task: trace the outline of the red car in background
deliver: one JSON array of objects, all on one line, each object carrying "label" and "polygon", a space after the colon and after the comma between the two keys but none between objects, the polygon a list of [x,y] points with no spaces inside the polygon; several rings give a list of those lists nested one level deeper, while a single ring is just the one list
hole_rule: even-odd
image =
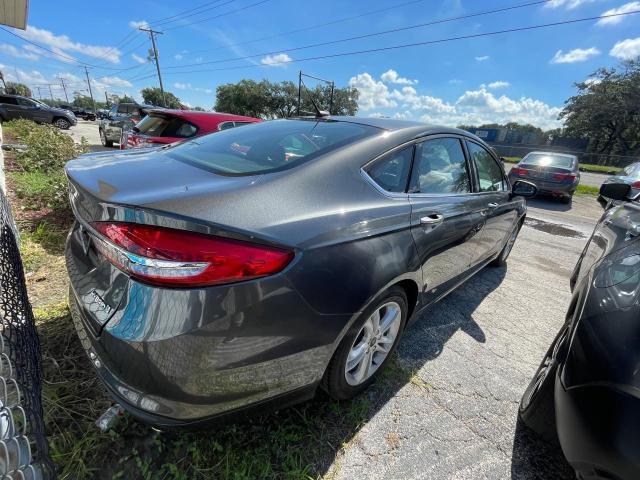
[{"label": "red car in background", "polygon": [[123,132],[120,144],[120,149],[142,148],[171,143],[251,123],[261,122],[261,119],[221,113],[195,111],[187,110],[154,109],[148,111],[147,116],[134,126],[132,131]]}]

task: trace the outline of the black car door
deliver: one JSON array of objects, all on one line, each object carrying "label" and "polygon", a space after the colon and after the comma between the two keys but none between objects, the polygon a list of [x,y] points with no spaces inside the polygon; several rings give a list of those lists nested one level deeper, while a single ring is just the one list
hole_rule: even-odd
[{"label": "black car door", "polygon": [[425,304],[435,300],[467,275],[469,265],[477,250],[477,239],[484,225],[483,204],[472,192],[471,171],[470,166],[466,160],[461,138],[450,136],[433,136],[416,145],[409,192],[409,200],[411,204],[411,229],[420,259],[423,277],[423,290]]},{"label": "black car door", "polygon": [[5,120],[11,120],[15,119],[20,118],[20,109],[17,103],[16,97],[8,96],[0,96],[0,103],[4,112]]},{"label": "black car door", "polygon": [[479,241],[479,247],[471,263],[472,266],[483,261],[501,249],[507,237],[515,226],[518,203],[514,201],[510,193],[510,188],[501,162],[488,150],[480,144],[470,140],[466,140],[466,145],[474,174],[476,197],[481,200],[481,206],[484,210],[486,223]]}]

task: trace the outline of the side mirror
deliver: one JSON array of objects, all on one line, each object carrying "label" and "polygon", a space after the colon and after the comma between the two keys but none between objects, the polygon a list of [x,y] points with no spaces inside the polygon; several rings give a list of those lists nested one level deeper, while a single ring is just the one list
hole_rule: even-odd
[{"label": "side mirror", "polygon": [[538,189],[534,184],[526,181],[520,180],[516,180],[512,185],[511,194],[515,196],[521,196],[527,198],[531,198],[536,196]]},{"label": "side mirror", "polygon": [[628,200],[631,187],[629,184],[623,183],[603,183],[600,188],[599,194],[603,197],[610,200]]}]

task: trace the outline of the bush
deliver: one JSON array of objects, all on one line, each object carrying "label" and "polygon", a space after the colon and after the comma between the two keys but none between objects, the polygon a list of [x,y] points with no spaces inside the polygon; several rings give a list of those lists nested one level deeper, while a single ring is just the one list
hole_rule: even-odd
[{"label": "bush", "polygon": [[27,172],[45,172],[60,173],[67,161],[88,150],[88,146],[84,140],[80,145],[76,144],[72,138],[55,127],[50,125],[40,125],[28,120],[16,120],[7,123],[8,130],[16,137],[19,142],[27,147],[25,151],[17,151],[16,156],[16,163]]},{"label": "bush", "polygon": [[69,211],[68,191],[66,175],[61,171],[55,173],[33,172],[9,172],[8,177],[13,183],[15,192],[18,197],[23,200],[23,208],[31,210],[39,210],[45,208],[50,208],[54,210]]}]

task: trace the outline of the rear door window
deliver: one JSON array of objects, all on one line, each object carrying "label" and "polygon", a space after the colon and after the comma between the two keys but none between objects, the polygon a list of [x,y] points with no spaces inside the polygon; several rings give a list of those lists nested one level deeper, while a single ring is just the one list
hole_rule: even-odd
[{"label": "rear door window", "polygon": [[159,137],[168,137],[189,138],[197,133],[197,127],[189,122],[181,118],[163,115],[154,114],[150,114],[138,123],[136,127],[137,131],[145,135]]},{"label": "rear door window", "polygon": [[367,169],[367,173],[376,184],[385,191],[398,193],[406,191],[413,153],[413,146],[410,146],[396,151],[377,161]]},{"label": "rear door window", "polygon": [[232,121],[226,121],[219,124],[218,127],[219,130],[225,130],[230,129],[235,127],[234,122]]},{"label": "rear door window", "polygon": [[484,148],[476,143],[467,141],[467,146],[471,158],[474,163],[477,172],[480,192],[503,191],[507,190],[507,184],[503,174],[502,168],[490,153]]},{"label": "rear door window", "polygon": [[0,103],[4,104],[13,105],[17,105],[16,97],[0,96]]},{"label": "rear door window", "polygon": [[463,149],[460,140],[456,138],[438,138],[423,142],[417,145],[412,177],[410,193],[417,193],[440,194],[447,193],[470,193],[470,181]]},{"label": "rear door window", "polygon": [[166,149],[165,153],[178,160],[224,175],[248,175],[278,171],[290,168],[381,132],[379,128],[352,123],[327,120],[287,120],[269,121],[221,131],[213,135],[200,136]]}]

